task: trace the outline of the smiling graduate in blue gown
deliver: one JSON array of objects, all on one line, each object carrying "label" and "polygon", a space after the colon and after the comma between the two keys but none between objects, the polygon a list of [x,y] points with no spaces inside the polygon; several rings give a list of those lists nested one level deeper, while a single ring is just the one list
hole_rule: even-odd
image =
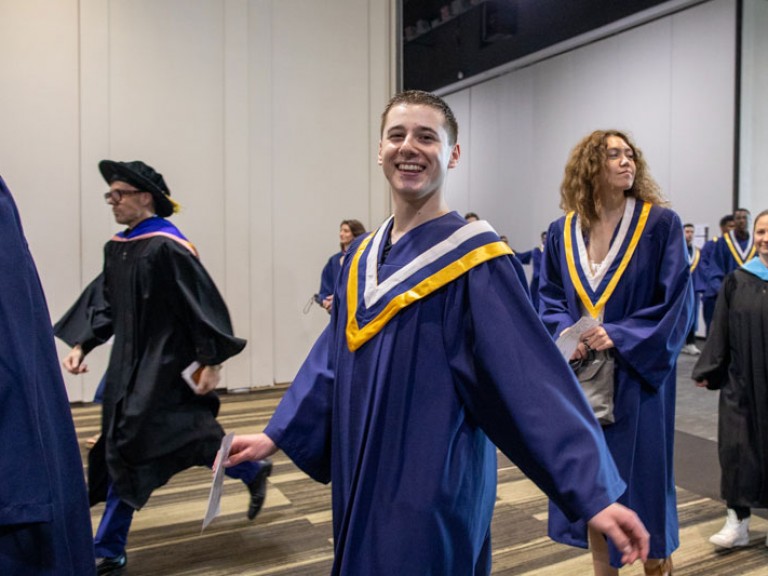
[{"label": "smiling graduate in blue gown", "polygon": [[491,571],[491,522],[496,492],[496,445],[575,520],[583,517],[618,540],[629,562],[645,554],[647,535],[633,512],[614,503],[624,490],[597,423],[571,371],[531,306],[520,264],[486,221],[468,223],[445,205],[442,189],[447,171],[459,162],[455,120],[442,99],[415,90],[394,97],[384,114],[379,160],[393,191],[394,215],[371,234],[355,241],[343,263],[329,326],[318,339],[262,435],[235,436],[227,465],[264,457],[281,448],[302,470],[320,482],[332,482],[334,575],[486,575]]}]

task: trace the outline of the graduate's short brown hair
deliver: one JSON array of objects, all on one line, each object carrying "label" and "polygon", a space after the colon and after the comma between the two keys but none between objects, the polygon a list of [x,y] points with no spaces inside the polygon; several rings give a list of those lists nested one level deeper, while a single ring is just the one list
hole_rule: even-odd
[{"label": "graduate's short brown hair", "polygon": [[407,90],[399,93],[392,97],[382,113],[380,129],[380,137],[382,136],[388,113],[395,106],[400,104],[419,105],[427,106],[435,109],[439,111],[444,115],[445,121],[445,128],[448,135],[450,145],[454,145],[457,141],[458,137],[458,124],[454,115],[451,109],[443,99],[436,95],[425,91],[417,90]]}]

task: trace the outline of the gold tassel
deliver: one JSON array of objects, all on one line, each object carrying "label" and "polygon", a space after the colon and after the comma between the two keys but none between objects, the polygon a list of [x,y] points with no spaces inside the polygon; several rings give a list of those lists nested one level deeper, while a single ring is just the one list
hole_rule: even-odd
[{"label": "gold tassel", "polygon": [[172,205],[173,209],[173,213],[175,214],[180,212],[182,208],[183,207],[170,196],[166,196],[166,197],[170,202]]}]

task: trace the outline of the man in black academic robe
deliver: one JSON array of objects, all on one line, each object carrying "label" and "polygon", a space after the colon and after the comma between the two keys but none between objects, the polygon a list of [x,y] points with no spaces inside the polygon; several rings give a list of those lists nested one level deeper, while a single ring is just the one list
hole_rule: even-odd
[{"label": "man in black academic robe", "polygon": [[[245,341],[233,336],[228,310],[213,281],[201,264],[196,249],[167,218],[176,206],[162,176],[142,162],[116,162],[105,160],[98,167],[111,189],[104,195],[118,223],[128,226],[106,243],[103,276],[103,308],[90,308],[83,332],[70,343],[75,345],[63,364],[73,374],[86,370],[82,360],[90,350],[114,336],[103,396],[102,435],[89,460],[96,471],[104,461],[109,475],[106,485],[91,475],[91,502],[99,501],[105,495],[94,493],[106,487],[107,508],[95,537],[96,556],[100,559],[99,575],[122,569],[126,562],[125,546],[133,510],[143,507],[154,489],[164,484],[175,474],[192,466],[212,466],[224,432],[216,420],[220,401],[213,391],[219,381],[219,365],[245,348]],[[229,475],[245,481],[252,493],[248,517],[253,519],[262,505],[271,463],[262,462]],[[181,374],[195,362],[199,365],[194,390]]]}]

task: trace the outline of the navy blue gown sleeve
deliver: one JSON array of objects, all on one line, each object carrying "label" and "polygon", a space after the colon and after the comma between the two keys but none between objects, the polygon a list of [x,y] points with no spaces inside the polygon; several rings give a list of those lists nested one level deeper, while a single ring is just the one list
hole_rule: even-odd
[{"label": "navy blue gown sleeve", "polygon": [[337,253],[330,258],[322,270],[320,290],[318,294],[320,302],[334,293],[335,286],[341,267],[340,263],[341,253]]},{"label": "navy blue gown sleeve", "polygon": [[[493,442],[570,517],[588,519],[618,499],[625,488],[606,445],[600,428],[569,366],[560,353],[530,304],[525,285],[520,279],[519,264],[512,258],[501,257],[475,268],[469,274],[467,302],[447,307],[455,317],[445,324],[463,327],[448,335],[447,349],[457,351],[451,355],[452,370],[457,376],[457,389],[470,414]],[[459,353],[465,341],[471,342],[467,353]]]},{"label": "navy blue gown sleeve", "polygon": [[539,310],[541,317],[551,336],[555,339],[567,328],[574,324],[581,314],[577,307],[573,305],[566,294],[564,280],[562,276],[561,259],[564,249],[562,233],[563,218],[550,224],[547,234],[547,241],[542,257],[540,269],[539,292]]},{"label": "navy blue gown sleeve", "polygon": [[[656,388],[664,382],[667,375],[674,370],[677,356],[693,323],[693,291],[682,223],[674,212],[666,210],[653,231],[653,249],[658,256],[656,284],[654,289],[655,299],[647,305],[636,309],[626,316],[621,315],[604,322],[603,326],[614,343],[617,353],[649,386]],[[664,350],[676,353],[659,353]]]},{"label": "navy blue gown sleeve", "polygon": [[297,466],[315,480],[327,484],[331,479],[331,437],[334,373],[331,363],[332,351],[334,347],[332,323],[325,329],[315,343],[292,383],[288,388],[265,430],[265,432],[279,448],[285,452]]}]

